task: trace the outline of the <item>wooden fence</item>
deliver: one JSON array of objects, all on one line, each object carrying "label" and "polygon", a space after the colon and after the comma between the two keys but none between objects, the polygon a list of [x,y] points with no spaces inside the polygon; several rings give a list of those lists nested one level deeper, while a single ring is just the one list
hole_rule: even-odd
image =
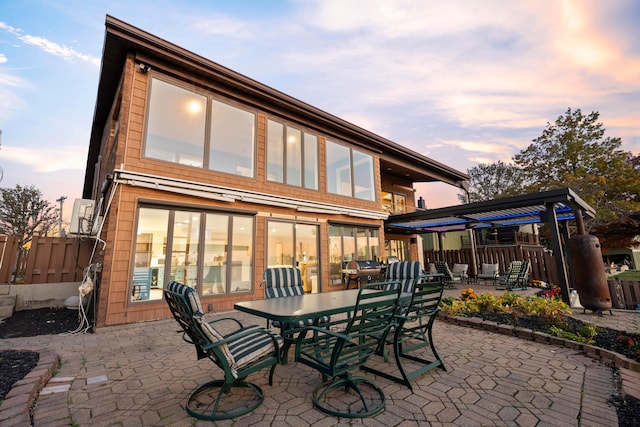
[{"label": "wooden fence", "polygon": [[608,285],[612,302],[612,308],[617,309],[626,309],[635,310],[640,308],[640,281],[636,281],[613,279],[608,280]]},{"label": "wooden fence", "polygon": [[29,250],[18,247],[18,237],[12,236],[0,235],[0,283],[23,283],[32,284],[70,282],[80,282],[83,278],[83,269],[89,264],[91,252],[93,248],[93,240],[83,240],[75,238],[53,237],[46,237],[34,236]]},{"label": "wooden fence", "polygon": [[[531,265],[531,270],[530,279],[535,280],[540,280],[550,283],[559,283],[558,276],[554,260],[552,255],[539,246],[514,245],[512,246],[482,246],[476,248],[476,265],[480,267],[483,263],[492,264],[498,263],[500,267],[500,272],[504,273],[507,271],[511,261],[529,261]],[[424,251],[424,258],[426,264],[437,260],[444,260],[451,266],[455,263],[472,264],[472,255],[470,247],[457,250],[447,250],[443,251],[443,257],[439,250],[428,250]]]}]

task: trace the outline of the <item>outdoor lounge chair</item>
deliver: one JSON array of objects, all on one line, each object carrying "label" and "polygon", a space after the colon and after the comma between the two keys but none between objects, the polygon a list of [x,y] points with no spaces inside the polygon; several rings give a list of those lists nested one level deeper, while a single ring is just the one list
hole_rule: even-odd
[{"label": "outdoor lounge chair", "polygon": [[528,277],[529,263],[526,261],[512,261],[508,272],[504,275],[499,277],[494,283],[495,289],[518,290],[525,290],[527,286],[527,281],[525,281],[524,276]]},{"label": "outdoor lounge chair", "polygon": [[401,288],[398,282],[394,287],[371,284],[363,284],[359,292],[354,310],[345,318],[332,322],[331,329],[314,326],[303,329],[296,340],[295,360],[320,372],[322,376],[322,383],[313,389],[312,396],[313,406],[323,412],[337,417],[360,418],[375,415],[385,408],[385,393],[371,380],[365,377],[352,376],[352,371],[365,364],[369,357],[380,351],[390,330],[395,324]]},{"label": "outdoor lounge chair", "polygon": [[[424,275],[415,285],[408,308],[405,312],[397,315],[398,323],[395,329],[392,342],[397,366],[400,372],[400,377],[385,371],[378,370],[365,365],[361,368],[366,371],[403,384],[412,390],[411,380],[437,367],[446,371],[445,367],[434,346],[432,332],[432,327],[439,310],[438,306],[443,294],[444,287],[443,276]],[[404,359],[409,360],[411,369],[408,373],[402,363]],[[429,347],[431,359],[425,358],[424,349]]]},{"label": "outdoor lounge chair", "polygon": [[449,289],[456,288],[452,285],[455,283],[458,283],[462,281],[462,278],[459,276],[454,276],[448,265],[445,261],[434,261],[434,265],[436,270],[438,274],[443,274],[444,278],[445,287]]},{"label": "outdoor lounge chair", "polygon": [[520,275],[518,279],[520,287],[520,289],[526,289],[529,281],[529,278],[531,270],[531,263],[528,261],[523,261],[523,266]]},{"label": "outdoor lounge chair", "polygon": [[483,262],[481,265],[481,272],[477,274],[476,279],[485,281],[489,280],[495,283],[495,282],[499,276],[499,263],[488,264]]},{"label": "outdoor lounge chair", "polygon": [[[247,376],[270,366],[269,385],[272,385],[273,375],[276,366],[280,363],[283,340],[281,336],[266,329],[255,326],[243,327],[242,323],[232,318],[218,318],[212,321],[205,321],[200,300],[194,289],[177,282],[170,282],[164,291],[164,296],[173,316],[182,328],[184,342],[195,345],[198,359],[207,357],[224,372],[224,379],[210,381],[196,388],[187,399],[186,411],[193,417],[205,420],[218,420],[229,419],[249,413],[261,405],[264,399],[264,393],[260,387],[244,381]],[[221,327],[227,323],[226,330],[232,329],[229,333],[223,334],[215,327]],[[233,393],[233,389],[240,387],[250,392]]]},{"label": "outdoor lounge chair", "polygon": [[468,275],[468,264],[454,263],[454,264],[451,270],[452,275],[454,278],[459,277],[461,281],[468,280],[469,276]]}]

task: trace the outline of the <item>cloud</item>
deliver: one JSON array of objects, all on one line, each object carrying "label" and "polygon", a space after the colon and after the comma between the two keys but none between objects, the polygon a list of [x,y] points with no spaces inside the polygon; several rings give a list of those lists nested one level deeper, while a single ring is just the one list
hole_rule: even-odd
[{"label": "cloud", "polygon": [[4,54],[0,53],[0,64],[6,63],[8,60],[6,56]]},{"label": "cloud", "polygon": [[25,44],[38,47],[45,52],[53,55],[61,57],[66,61],[72,62],[77,59],[86,62],[90,63],[96,66],[100,66],[100,58],[95,57],[90,55],[81,53],[72,48],[53,42],[43,37],[24,34],[23,30],[14,27],[0,21],[0,28],[10,33]]},{"label": "cloud", "polygon": [[73,170],[84,170],[86,165],[86,147],[82,146],[68,146],[64,147],[64,153],[59,149],[38,149],[3,145],[0,151],[0,158],[9,161],[21,164],[31,169],[35,172],[53,172]]},{"label": "cloud", "polygon": [[407,116],[436,118],[466,129],[493,129],[500,131],[541,129],[567,107],[605,111],[618,108],[614,99],[618,93],[640,91],[640,58],[629,54],[634,37],[629,37],[630,28],[617,34],[610,29],[620,27],[619,18],[626,8],[621,6],[611,13],[611,3],[573,0],[526,3],[502,1],[439,1],[407,0],[402,2],[343,0],[298,1],[299,11],[296,21],[305,28],[316,29],[292,39],[283,57],[287,67],[309,75],[323,92],[337,94],[332,105],[338,105],[338,115],[350,114],[349,104],[387,108],[406,107],[409,100],[415,108],[401,113]]},{"label": "cloud", "polygon": [[244,21],[237,20],[221,14],[211,14],[213,15],[198,19],[193,25],[196,30],[207,35],[222,36],[232,38],[249,39],[254,37],[251,25]]},{"label": "cloud", "polygon": [[7,120],[13,115],[13,112],[21,110],[25,108],[26,104],[15,92],[15,88],[27,88],[32,86],[25,80],[14,74],[8,69],[4,67],[0,67],[0,119]]}]

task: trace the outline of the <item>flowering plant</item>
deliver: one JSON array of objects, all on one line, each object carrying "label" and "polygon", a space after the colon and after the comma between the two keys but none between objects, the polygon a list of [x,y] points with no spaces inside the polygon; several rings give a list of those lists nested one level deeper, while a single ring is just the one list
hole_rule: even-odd
[{"label": "flowering plant", "polygon": [[477,297],[474,290],[472,288],[462,289],[460,299],[464,301],[474,299]]},{"label": "flowering plant", "polygon": [[530,281],[530,286],[540,288],[548,288],[549,286],[547,283],[541,280],[535,280],[535,279]]},{"label": "flowering plant", "polygon": [[554,287],[554,288],[542,290],[536,294],[538,296],[548,298],[558,298],[560,295],[560,288],[558,287]]},{"label": "flowering plant", "polygon": [[634,345],[634,341],[633,338],[621,335],[616,338],[616,344],[624,346],[632,346]]}]

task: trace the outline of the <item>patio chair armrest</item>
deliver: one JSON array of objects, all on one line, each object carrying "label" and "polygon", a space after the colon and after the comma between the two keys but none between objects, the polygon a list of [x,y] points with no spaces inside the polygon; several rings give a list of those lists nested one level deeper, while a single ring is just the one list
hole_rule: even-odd
[{"label": "patio chair armrest", "polygon": [[198,345],[194,342],[193,342],[186,332],[183,330],[178,330],[177,333],[181,333],[183,341],[189,344],[196,345]]},{"label": "patio chair armrest", "polygon": [[[217,323],[224,321],[231,321],[235,323],[239,327],[236,329],[243,329],[244,327],[242,323],[238,320],[234,318],[228,317],[224,317],[222,318],[218,318],[210,320],[207,320],[207,324],[208,323],[213,326],[216,322]],[[252,325],[248,327],[254,327],[258,325],[256,325]]]},{"label": "patio chair armrest", "polygon": [[264,328],[260,328],[255,325],[251,325],[235,333],[226,336],[221,340],[216,341],[202,346],[203,350],[207,350],[210,349],[227,344],[227,345],[234,342],[241,338],[251,335],[255,335],[259,334],[263,335],[267,335],[273,340],[274,348],[278,348],[277,334]]}]

